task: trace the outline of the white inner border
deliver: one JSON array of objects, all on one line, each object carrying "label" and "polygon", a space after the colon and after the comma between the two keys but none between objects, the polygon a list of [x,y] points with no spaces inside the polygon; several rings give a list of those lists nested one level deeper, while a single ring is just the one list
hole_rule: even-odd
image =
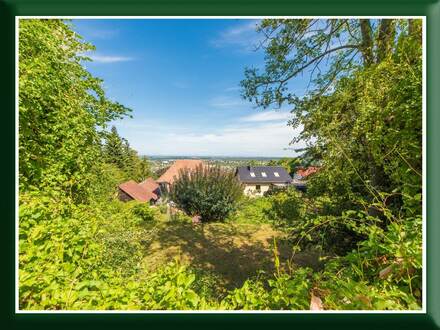
[{"label": "white inner border", "polygon": [[[426,256],[426,163],[426,16],[15,16],[15,141],[16,145],[15,164],[15,230],[16,234],[15,241],[15,313],[20,314],[63,314],[67,313],[78,314],[147,314],[154,313],[159,314],[170,313],[189,314],[187,313],[204,314],[216,314],[220,313],[235,314],[250,314],[254,313],[259,314],[426,314],[426,304],[427,284],[426,271],[427,267]],[[265,19],[263,18],[284,19],[298,19],[303,18],[326,19],[351,18],[363,18],[376,19],[385,18],[408,19],[422,19],[422,43],[423,61],[422,65],[423,69],[422,76],[423,85],[422,92],[422,128],[423,132],[422,149],[422,239],[423,246],[422,293],[422,309],[414,311],[405,310],[403,311],[392,310],[388,311],[369,311],[363,310],[355,311],[335,311],[327,310],[321,311],[299,310],[283,310],[251,311],[237,310],[233,311],[225,310],[133,310],[103,310],[19,310],[19,293],[18,286],[19,274],[18,270],[19,264],[18,258],[19,244],[19,223],[18,216],[19,212],[18,208],[19,204],[18,172],[19,168],[18,147],[19,128],[18,115],[19,111],[18,98],[19,79],[18,74],[18,28],[20,19]]]}]

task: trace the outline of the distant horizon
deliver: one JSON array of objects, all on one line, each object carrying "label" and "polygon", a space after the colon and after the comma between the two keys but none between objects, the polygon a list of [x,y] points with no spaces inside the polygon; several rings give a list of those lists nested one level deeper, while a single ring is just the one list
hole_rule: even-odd
[{"label": "distant horizon", "polygon": [[140,154],[141,157],[158,158],[238,158],[242,159],[246,158],[253,159],[280,159],[285,158],[298,157],[296,156],[264,156],[247,156],[231,155],[233,156],[227,155],[188,155],[184,154],[174,155],[156,155]]}]

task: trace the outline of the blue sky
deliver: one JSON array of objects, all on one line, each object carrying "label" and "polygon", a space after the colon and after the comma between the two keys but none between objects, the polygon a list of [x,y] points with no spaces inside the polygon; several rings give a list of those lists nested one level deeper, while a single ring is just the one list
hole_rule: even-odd
[{"label": "blue sky", "polygon": [[[264,54],[254,49],[260,37],[255,31],[256,20],[231,19],[227,20],[88,20],[73,20],[74,29],[87,40],[96,46],[96,51],[89,55],[94,61],[84,64],[91,73],[103,79],[106,92],[110,99],[117,101],[132,109],[133,117],[114,122],[121,136],[127,138],[133,148],[143,155],[242,156],[265,156],[269,157],[294,156],[294,152],[287,149],[290,141],[299,132],[286,125],[290,115],[287,110],[256,110],[253,105],[240,98],[239,82],[243,79],[245,66],[261,67],[264,63]],[[297,82],[294,86],[298,94],[303,94],[305,83]]]}]

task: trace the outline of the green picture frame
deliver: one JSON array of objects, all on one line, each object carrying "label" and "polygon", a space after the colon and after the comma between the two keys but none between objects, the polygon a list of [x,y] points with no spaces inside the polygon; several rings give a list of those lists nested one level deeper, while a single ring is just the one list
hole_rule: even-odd
[{"label": "green picture frame", "polygon": [[[132,0],[128,1],[106,0],[68,0],[64,1],[48,0],[18,0],[0,2],[0,29],[2,36],[1,67],[2,135],[3,153],[2,172],[4,187],[2,191],[2,251],[3,255],[2,280],[3,292],[1,303],[2,325],[4,329],[57,328],[69,329],[126,328],[153,328],[165,326],[171,328],[216,327],[220,328],[267,327],[388,329],[440,329],[440,239],[440,203],[436,202],[440,197],[440,175],[436,169],[440,168],[440,131],[437,126],[440,122],[440,42],[440,0],[379,0],[359,1],[339,0],[335,1],[315,0],[304,1],[266,0],[217,0],[213,1],[205,0]],[[17,16],[334,16],[426,16],[426,22],[426,169],[426,248],[427,300],[426,313],[403,313],[383,314],[374,312],[329,314],[278,314],[272,313],[246,314],[223,313],[173,314],[167,313],[141,314],[124,313],[112,314],[105,313],[17,314],[15,310],[16,252],[15,234],[16,176],[16,154],[15,101],[16,97],[15,64],[15,25]]]}]

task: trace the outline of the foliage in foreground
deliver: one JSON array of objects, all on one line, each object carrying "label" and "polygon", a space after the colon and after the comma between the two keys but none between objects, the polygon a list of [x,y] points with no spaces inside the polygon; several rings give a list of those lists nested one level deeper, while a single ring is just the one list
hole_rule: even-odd
[{"label": "foliage in foreground", "polygon": [[[242,287],[226,292],[220,300],[211,278],[185,265],[173,263],[146,275],[141,266],[142,251],[151,237],[156,222],[140,222],[135,210],[139,204],[115,202],[97,205],[92,209],[71,204],[67,199],[62,201],[50,196],[22,196],[20,208],[19,303],[21,309],[252,309],[308,309],[311,293],[321,298],[325,309],[418,309],[420,305],[422,264],[421,255],[421,217],[396,219],[385,229],[375,226],[357,225],[358,221],[346,224],[369,237],[360,243],[358,248],[344,256],[332,258],[321,272],[312,273],[309,269],[294,266],[288,271],[281,271],[278,265],[276,274],[247,280]],[[350,214],[351,219],[363,219],[361,214]],[[180,225],[172,221],[171,225]]]},{"label": "foliage in foreground", "polygon": [[[374,55],[366,48],[361,49],[366,66],[352,65],[345,51],[334,57],[329,73],[314,80],[319,87],[332,86],[331,92],[313,93],[300,101],[288,93],[285,83],[260,95],[253,87],[263,87],[286,72],[278,69],[294,70],[302,65],[301,56],[309,56],[308,44],[303,38],[318,42],[331,42],[323,30],[317,34],[304,33],[313,21],[301,20],[283,21],[271,20],[263,22],[262,29],[276,30],[268,51],[269,71],[262,79],[250,71],[245,86],[250,98],[262,96],[258,103],[264,106],[285,101],[296,105],[296,124],[304,124],[303,138],[317,141],[311,151],[324,166],[311,182],[306,208],[301,196],[292,191],[284,191],[261,199],[247,200],[238,214],[241,220],[251,219],[259,222],[286,223],[295,251],[311,245],[333,253],[323,270],[314,273],[293,265],[285,272],[276,264],[277,273],[246,280],[242,287],[226,292],[224,299],[215,294],[213,277],[176,262],[146,275],[142,268],[142,255],[155,229],[157,213],[145,205],[109,201],[108,197],[118,178],[125,176],[132,170],[119,161],[117,148],[107,152],[106,162],[101,144],[107,122],[126,114],[127,109],[105,98],[100,81],[89,74],[80,63],[85,59],[78,55],[91,48],[60,20],[26,20],[20,23],[19,167],[20,175],[19,236],[19,307],[26,309],[307,309],[312,294],[322,299],[324,309],[420,309],[422,292],[421,143],[421,53],[418,21],[396,22],[380,20],[385,36],[398,31],[398,36],[385,40],[375,39]],[[214,168],[183,174],[183,180],[176,187],[174,198],[189,215],[201,215],[204,220],[222,219],[232,214],[242,190],[232,176]],[[327,21],[333,33],[358,35],[368,21]],[[301,51],[292,58],[286,52],[294,46]],[[335,84],[330,77],[334,72],[342,75]]]},{"label": "foliage in foreground", "polygon": [[205,166],[199,165],[194,172],[186,169],[181,171],[178,179],[171,186],[169,198],[182,210],[191,216],[200,216],[203,221],[207,221],[224,220],[236,207],[238,202],[243,194],[243,190],[240,183],[235,176],[234,172],[226,170],[213,166]]}]

